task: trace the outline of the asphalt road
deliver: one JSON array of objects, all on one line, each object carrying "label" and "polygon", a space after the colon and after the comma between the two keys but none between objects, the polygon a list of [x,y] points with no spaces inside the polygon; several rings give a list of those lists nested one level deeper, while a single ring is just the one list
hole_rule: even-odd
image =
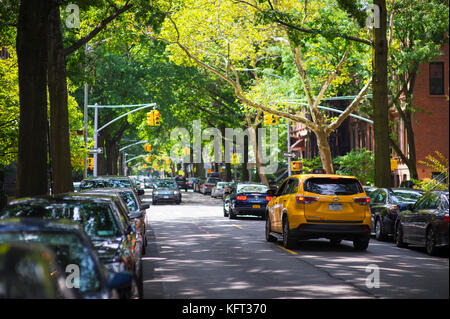
[{"label": "asphalt road", "polygon": [[[195,193],[182,191],[183,201],[181,205],[170,204],[151,206],[147,213],[148,230],[147,235],[149,244],[143,260],[144,274],[144,298],[171,299],[232,299],[351,298],[444,298],[449,299],[449,261],[448,254],[436,257],[429,256],[420,248],[404,249],[398,248],[391,242],[379,242],[373,238],[366,252],[354,251],[352,242],[343,241],[339,247],[332,248],[327,240],[315,240],[303,241],[295,250],[285,250],[280,243],[267,243],[264,236],[264,221],[250,217],[231,220],[223,216],[222,200]],[[143,200],[149,200],[150,189]]]}]

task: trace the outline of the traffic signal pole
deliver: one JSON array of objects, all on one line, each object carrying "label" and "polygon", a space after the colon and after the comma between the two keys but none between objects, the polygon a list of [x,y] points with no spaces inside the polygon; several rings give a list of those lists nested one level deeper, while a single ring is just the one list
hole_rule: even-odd
[{"label": "traffic signal pole", "polygon": [[[94,163],[93,176],[96,177],[98,169],[98,136],[99,132],[108,126],[122,118],[130,114],[149,107],[156,107],[156,103],[147,104],[133,105],[98,105],[97,103],[94,105],[88,105],[88,107],[94,108],[95,113],[94,114]],[[119,116],[102,126],[102,127],[98,128],[98,108],[128,108],[130,107],[139,107],[135,109]]]}]

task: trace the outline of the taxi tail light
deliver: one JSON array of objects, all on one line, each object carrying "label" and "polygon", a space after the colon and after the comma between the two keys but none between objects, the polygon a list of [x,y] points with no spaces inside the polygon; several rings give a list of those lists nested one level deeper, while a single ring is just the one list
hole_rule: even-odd
[{"label": "taxi tail light", "polygon": [[353,199],[355,203],[357,203],[364,206],[365,205],[369,205],[371,200],[370,201],[370,197],[358,197],[360,198],[355,198]]},{"label": "taxi tail light", "polygon": [[266,196],[265,199],[268,203],[269,202],[273,199],[273,196]]},{"label": "taxi tail light", "polygon": [[243,195],[238,195],[236,199],[242,201],[246,201],[247,200],[247,196]]},{"label": "taxi tail light", "polygon": [[318,201],[319,198],[318,197],[314,197],[308,196],[297,195],[296,198],[297,203],[311,204],[312,203]]}]

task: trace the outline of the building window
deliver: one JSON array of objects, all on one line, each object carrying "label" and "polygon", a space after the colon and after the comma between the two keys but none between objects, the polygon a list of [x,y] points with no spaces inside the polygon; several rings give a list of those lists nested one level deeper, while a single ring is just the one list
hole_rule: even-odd
[{"label": "building window", "polygon": [[444,93],[444,63],[442,62],[437,62],[435,63],[430,63],[429,66],[429,87],[430,95],[443,95]]}]

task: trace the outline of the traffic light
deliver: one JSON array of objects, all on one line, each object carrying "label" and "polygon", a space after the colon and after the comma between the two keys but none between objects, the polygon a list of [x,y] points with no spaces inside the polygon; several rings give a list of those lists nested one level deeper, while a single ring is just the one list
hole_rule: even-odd
[{"label": "traffic light", "polygon": [[151,150],[151,145],[147,143],[144,145],[144,148],[145,152],[150,152]]},{"label": "traffic light", "polygon": [[154,115],[154,124],[155,126],[159,126],[160,124],[160,115],[158,110],[153,110],[154,114],[153,117]]},{"label": "traffic light", "polygon": [[277,125],[278,123],[278,116],[276,115],[274,115],[264,112],[264,124],[267,125]]},{"label": "traffic light", "polygon": [[151,111],[151,112],[146,113],[147,117],[147,125],[152,126],[154,125],[154,114],[153,112],[155,111]]},{"label": "traffic light", "polygon": [[90,157],[89,159],[88,157],[88,168],[92,170],[94,169],[94,158]]},{"label": "traffic light", "polygon": [[303,163],[300,161],[291,161],[291,171],[301,171],[303,168]]}]

